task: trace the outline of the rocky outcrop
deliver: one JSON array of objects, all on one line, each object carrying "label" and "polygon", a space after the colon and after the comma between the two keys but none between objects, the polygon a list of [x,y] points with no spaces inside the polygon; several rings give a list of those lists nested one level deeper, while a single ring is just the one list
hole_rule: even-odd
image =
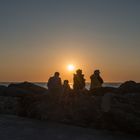
[{"label": "rocky outcrop", "polygon": [[140,131],[140,93],[128,93],[124,94],[118,95],[113,95],[111,100],[111,104],[109,114],[110,112],[111,116],[110,120],[112,120],[114,125],[116,125],[119,130],[127,131],[128,132],[139,133]]},{"label": "rocky outcrop", "polygon": [[48,111],[46,107],[48,107],[49,101],[48,103],[47,95],[40,95],[34,94],[36,95],[31,94],[33,95],[23,96],[21,97],[19,101],[18,108],[18,112],[17,112],[19,116],[32,118],[43,119],[41,118],[46,119],[47,119],[47,115],[44,114],[47,114]]},{"label": "rocky outcrop", "polygon": [[[15,84],[11,84],[7,87],[3,86],[0,86],[0,113],[4,113],[5,114],[9,113],[14,114],[20,114],[18,113],[22,111],[20,110],[23,110],[21,106],[20,105],[22,100],[26,98],[26,99],[30,97],[32,97],[29,99],[34,99],[34,96],[37,95],[41,94],[42,93],[46,94],[46,89],[33,84],[28,82],[24,82],[24,83]],[[32,104],[33,102],[34,101],[30,102]],[[27,105],[26,105],[26,106],[30,107]],[[32,108],[33,110],[33,107]]]},{"label": "rocky outcrop", "polygon": [[[53,99],[53,97],[49,97],[48,95],[44,95],[41,97],[26,97],[22,103],[20,108],[22,108],[21,113],[23,113],[27,117],[35,118],[45,120],[57,121],[60,122],[87,127],[116,130],[128,132],[135,133],[139,134],[140,130],[140,97],[137,93],[129,94],[119,95],[112,93],[108,93],[103,96],[89,96],[87,93],[86,95],[82,94],[76,95],[72,94],[67,95],[63,95],[62,94],[60,98]],[[19,114],[19,115],[23,115],[23,114]]]},{"label": "rocky outcrop", "polygon": [[120,85],[119,89],[118,89],[120,93],[135,93],[133,92],[138,93],[140,93],[140,83],[137,83],[133,81],[127,81],[125,82],[121,85]]},{"label": "rocky outcrop", "polygon": [[4,95],[5,89],[6,91],[6,86],[0,85],[0,95]]},{"label": "rocky outcrop", "polygon": [[0,96],[0,114],[12,114],[17,115],[18,110],[16,109],[18,109],[19,99],[20,98],[14,97],[10,97]]},{"label": "rocky outcrop", "polygon": [[[68,93],[60,93],[36,94],[46,90],[36,90],[37,86],[33,91],[33,88],[29,88],[29,86],[25,86],[18,85],[14,86],[10,86],[6,89],[10,91],[13,96],[15,91],[19,94],[20,92],[22,96],[16,95],[9,98],[8,102],[14,106],[17,106],[16,110],[18,115],[26,117],[35,118],[43,120],[59,121],[60,122],[73,124],[82,126],[87,127],[116,130],[128,132],[135,133],[139,134],[140,130],[140,97],[139,84],[132,81],[128,81],[123,84],[118,88],[112,88],[108,87],[102,88],[92,91],[71,91]],[[18,104],[14,104],[15,97],[19,99],[15,101]],[[2,97],[1,100],[7,100]],[[34,88],[34,85],[30,86]],[[14,99],[12,102],[11,98]],[[8,103],[5,101],[4,104]],[[13,94],[12,92],[13,89]]]},{"label": "rocky outcrop", "polygon": [[48,90],[44,88],[39,86],[32,83],[26,82],[22,82],[24,83],[12,84],[11,84],[7,87],[10,87],[24,90],[32,93],[37,94],[43,93],[47,91]]},{"label": "rocky outcrop", "polygon": [[7,96],[16,97],[26,96],[27,94],[27,96],[31,94],[35,94],[33,92],[22,89],[14,87],[7,87],[5,91],[3,96]]},{"label": "rocky outcrop", "polygon": [[118,90],[118,88],[110,87],[102,87],[100,88],[91,90],[90,92],[92,95],[101,96],[102,96],[107,93],[116,93]]}]

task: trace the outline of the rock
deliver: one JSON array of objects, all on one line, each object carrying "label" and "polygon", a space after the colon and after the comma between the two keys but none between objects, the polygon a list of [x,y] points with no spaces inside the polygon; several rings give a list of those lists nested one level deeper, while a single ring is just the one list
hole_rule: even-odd
[{"label": "rock", "polygon": [[127,81],[125,82],[124,83],[120,85],[119,90],[118,88],[119,93],[135,93],[133,92],[137,93],[135,92],[140,93],[140,84],[133,81]]},{"label": "rock", "polygon": [[17,113],[19,116],[32,118],[41,119],[45,118],[47,119],[46,115],[44,114],[47,114],[48,110],[45,108],[47,107],[49,102],[48,101],[46,98],[48,95],[46,94],[31,94],[27,96],[24,96],[21,98],[20,99],[18,107],[18,111]]},{"label": "rock", "polygon": [[26,82],[22,82],[24,83],[12,84],[11,84],[7,87],[12,87],[25,90],[30,92],[40,94],[38,93],[43,93],[47,91],[48,90],[44,88],[39,86],[32,83]]},{"label": "rock", "polygon": [[97,96],[93,94],[88,94],[84,92],[82,94],[81,90],[80,93],[71,92],[71,93],[60,96],[55,96],[55,97],[50,93],[45,95],[41,94],[35,94],[28,97],[22,98],[19,115],[34,118],[46,120],[56,121],[66,123],[83,126],[86,127],[90,127],[102,129],[109,129],[113,130],[129,132],[134,133],[139,133],[140,131],[140,95],[136,93],[119,94],[115,93],[110,93],[105,92],[104,96]]},{"label": "rock", "polygon": [[0,85],[0,96],[3,96],[6,89],[6,86]]},{"label": "rock", "polygon": [[111,107],[111,100],[113,99],[111,99],[113,96],[114,95],[110,93],[106,93],[106,95],[105,93],[103,97],[102,95],[101,108],[103,112],[109,112]]},{"label": "rock", "polygon": [[[10,103],[11,105],[15,106],[13,102],[15,97],[20,97],[18,101],[19,102],[17,112],[18,115],[33,118],[44,120],[59,121],[57,122],[69,123],[74,125],[78,125],[86,127],[90,127],[102,129],[108,129],[127,132],[131,133],[135,133],[139,134],[140,130],[140,95],[139,88],[140,84],[132,81],[128,81],[121,85],[119,88],[105,87],[90,91],[72,91],[68,93],[62,94],[57,93],[53,94],[52,93],[44,94],[37,94],[39,93],[43,93],[47,91],[46,89],[41,89],[37,86],[30,83],[24,83],[11,85],[4,91],[9,97],[9,94],[14,96],[9,98],[11,100]],[[2,103],[3,97],[1,101]],[[12,100],[13,97],[13,101]]]},{"label": "rock", "polygon": [[3,114],[12,114],[17,115],[17,111],[18,105],[19,101],[18,103],[19,98],[15,97],[10,97],[0,96],[0,113]]},{"label": "rock", "polygon": [[100,87],[102,88],[98,88],[90,91],[91,94],[98,96],[102,96],[107,93],[116,93],[117,89],[118,88],[110,87]]},{"label": "rock", "polygon": [[130,86],[133,87],[135,87],[137,83],[134,81],[130,81],[132,80],[128,81],[127,81],[120,85],[120,88],[130,88]]},{"label": "rock", "polygon": [[16,97],[21,97],[29,95],[34,94],[33,92],[22,89],[14,87],[9,86],[9,87],[6,88],[3,96],[7,96]]},{"label": "rock", "polygon": [[127,93],[125,94],[114,94],[114,96],[112,96],[111,107],[110,111],[108,112],[113,116],[109,119],[112,120],[112,124],[117,127],[117,129],[122,131],[134,133],[139,133],[140,131],[140,95],[137,93]]}]

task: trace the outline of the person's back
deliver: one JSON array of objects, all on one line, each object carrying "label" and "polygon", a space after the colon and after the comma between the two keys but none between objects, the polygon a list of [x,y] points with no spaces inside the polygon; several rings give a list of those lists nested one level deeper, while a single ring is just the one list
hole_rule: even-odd
[{"label": "person's back", "polygon": [[93,75],[90,76],[91,81],[90,90],[102,87],[103,81],[103,80],[100,76],[100,71],[99,70],[95,70]]},{"label": "person's back", "polygon": [[59,73],[57,72],[55,72],[54,76],[49,78],[47,86],[48,86],[48,90],[51,91],[60,91],[62,88],[61,78],[59,77]]},{"label": "person's back", "polygon": [[85,87],[85,81],[83,73],[82,75],[82,70],[78,70],[77,70],[75,75],[74,73],[74,79],[73,77],[74,85],[73,86],[74,90],[78,90],[86,88]]}]

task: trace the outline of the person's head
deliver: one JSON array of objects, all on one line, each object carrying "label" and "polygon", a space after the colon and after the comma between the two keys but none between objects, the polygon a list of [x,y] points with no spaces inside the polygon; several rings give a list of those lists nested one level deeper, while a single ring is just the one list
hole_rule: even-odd
[{"label": "person's head", "polygon": [[60,73],[59,72],[55,72],[54,75],[55,77],[59,77]]},{"label": "person's head", "polygon": [[64,80],[64,85],[69,83],[69,81],[68,80]]},{"label": "person's head", "polygon": [[82,74],[82,70],[80,69],[79,68],[76,72],[76,74]]},{"label": "person's head", "polygon": [[99,70],[95,70],[94,73],[95,75],[99,75],[100,73],[100,71]]}]

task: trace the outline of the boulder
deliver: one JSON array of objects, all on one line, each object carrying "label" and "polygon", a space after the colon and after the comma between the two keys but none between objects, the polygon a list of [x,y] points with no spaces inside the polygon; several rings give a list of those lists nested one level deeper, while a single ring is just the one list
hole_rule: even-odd
[{"label": "boulder", "polygon": [[47,91],[47,89],[39,86],[32,83],[26,82],[22,82],[24,83],[19,83],[15,84],[13,83],[8,86],[8,87],[12,87],[25,90],[30,92],[40,94],[38,93],[43,93]]},{"label": "boulder", "polygon": [[124,83],[120,85],[119,90],[118,88],[119,93],[140,93],[140,84],[135,82],[136,81],[128,81],[124,82]]},{"label": "boulder", "polygon": [[19,102],[18,103],[19,98],[15,97],[13,97],[7,96],[9,97],[4,96],[0,96],[0,114],[12,114],[17,115],[17,110]]},{"label": "boulder", "polygon": [[[49,95],[45,94],[31,94],[27,96],[22,96],[22,98],[20,98],[18,107],[18,111],[17,113],[19,116],[33,118],[40,119],[47,118],[46,115],[48,111],[46,107],[51,103],[51,100],[50,103],[48,101],[46,97]],[[51,107],[50,109],[52,109]]]},{"label": "boulder", "polygon": [[139,133],[140,131],[140,94],[136,93],[127,93],[125,94],[114,94],[114,96],[112,97],[110,113],[112,114],[113,123],[117,126],[119,130],[127,131],[128,132]]},{"label": "boulder", "polygon": [[3,96],[7,96],[16,97],[21,97],[29,95],[34,94],[33,92],[25,90],[26,89],[15,88],[17,87],[10,87],[10,86],[6,88]]}]

